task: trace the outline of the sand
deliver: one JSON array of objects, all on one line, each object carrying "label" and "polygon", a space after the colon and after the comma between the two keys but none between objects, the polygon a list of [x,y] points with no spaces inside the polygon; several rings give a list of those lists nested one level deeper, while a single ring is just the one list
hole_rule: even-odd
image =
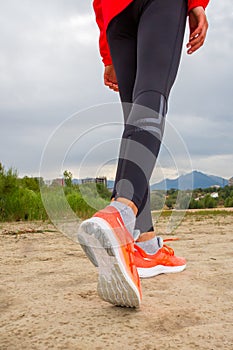
[{"label": "sand", "polygon": [[[188,261],[187,270],[178,274],[162,275],[142,281],[143,301],[140,310],[115,307],[99,299],[96,291],[97,271],[86,258],[79,246],[58,232],[50,223],[7,223],[0,226],[0,350],[25,349],[72,349],[76,350],[95,349],[132,349],[149,350],[184,349],[213,350],[218,349],[233,350],[233,237],[232,233],[233,216],[207,216],[186,217],[175,233],[182,239],[171,244],[177,255],[184,255]],[[158,232],[162,232],[166,219],[161,219],[158,225]]]}]

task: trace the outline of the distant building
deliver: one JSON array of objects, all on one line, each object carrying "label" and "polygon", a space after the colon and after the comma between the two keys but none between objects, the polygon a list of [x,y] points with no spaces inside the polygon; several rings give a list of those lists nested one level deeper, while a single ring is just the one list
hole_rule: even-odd
[{"label": "distant building", "polygon": [[219,197],[218,192],[214,192],[209,195],[213,198],[218,198]]},{"label": "distant building", "polygon": [[103,184],[106,188],[107,186],[107,178],[105,177],[97,177],[95,180],[96,183]]},{"label": "distant building", "polygon": [[231,177],[228,181],[228,186],[233,186],[233,177]]},{"label": "distant building", "polygon": [[221,186],[216,184],[217,185],[212,185],[211,188],[216,188],[217,189],[221,188]]},{"label": "distant building", "polygon": [[91,183],[95,183],[95,178],[84,178],[86,179],[81,179],[81,183],[84,184]]},{"label": "distant building", "polygon": [[55,186],[64,186],[64,179],[62,178],[58,178],[53,180],[52,181],[52,185]]},{"label": "distant building", "polygon": [[84,184],[90,183],[103,184],[106,188],[107,186],[107,178],[105,177],[98,177],[96,178],[86,178],[81,180],[81,183]]}]

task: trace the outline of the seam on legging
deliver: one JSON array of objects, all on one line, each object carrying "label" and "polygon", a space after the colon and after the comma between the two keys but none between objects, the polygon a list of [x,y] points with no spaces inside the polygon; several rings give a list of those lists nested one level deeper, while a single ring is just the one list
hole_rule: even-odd
[{"label": "seam on legging", "polygon": [[158,115],[160,117],[156,118],[157,117],[151,118],[142,118],[138,120],[134,123],[135,126],[140,125],[138,126],[143,125],[155,125],[153,124],[157,125],[161,125],[161,123],[164,117],[163,116],[160,112]]},{"label": "seam on legging", "polygon": [[[165,91],[168,95],[168,90],[167,92],[168,86],[168,82],[172,69],[174,62],[174,55],[177,42],[179,31],[180,33],[181,23],[182,25],[181,16],[182,18],[183,4],[180,11],[179,22],[178,30],[177,31],[174,45],[173,50],[172,56],[173,58],[171,61],[170,66],[168,72],[167,78],[166,80]],[[178,67],[179,69],[179,64]],[[177,70],[178,72],[178,69]],[[176,73],[177,75],[177,72]]]},{"label": "seam on legging", "polygon": [[163,96],[165,100],[167,106],[167,98],[164,93],[161,93],[160,91],[152,89],[148,89],[150,90],[145,90],[137,93],[137,95],[133,96],[133,102],[134,104],[138,104],[134,102],[134,100],[135,100],[141,95],[144,93],[150,92],[154,92],[158,93],[158,94]]}]

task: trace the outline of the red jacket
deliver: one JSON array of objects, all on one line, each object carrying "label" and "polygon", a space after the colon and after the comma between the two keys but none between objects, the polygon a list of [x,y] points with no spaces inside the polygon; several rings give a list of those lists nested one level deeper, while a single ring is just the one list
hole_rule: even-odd
[{"label": "red jacket", "polygon": [[[111,20],[132,2],[134,0],[94,0],[93,5],[96,16],[96,21],[99,27],[100,31],[100,40],[99,38],[100,53],[102,57],[102,60],[105,66],[112,64],[112,62],[106,36],[106,29]],[[188,11],[197,6],[201,6],[205,9],[209,2],[209,0],[188,0]]]}]

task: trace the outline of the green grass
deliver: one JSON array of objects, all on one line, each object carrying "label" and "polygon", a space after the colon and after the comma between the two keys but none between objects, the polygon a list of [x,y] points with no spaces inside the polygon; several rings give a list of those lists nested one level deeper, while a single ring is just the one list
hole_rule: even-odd
[{"label": "green grass", "polygon": [[[202,209],[204,210],[197,210],[193,211],[189,210],[186,211],[185,216],[190,217],[206,216],[210,217],[225,216],[233,216],[233,211],[221,209],[212,210],[206,209]],[[160,216],[165,217],[169,217],[172,215],[173,211],[171,210],[162,210]]]},{"label": "green grass", "polygon": [[209,216],[213,217],[220,216],[233,216],[233,211],[225,210],[221,209],[218,209],[214,210],[198,210],[194,212],[190,211],[188,211],[186,212],[186,216]]},{"label": "green grass", "polygon": [[[53,185],[49,187],[45,186],[43,179],[25,177],[22,179],[18,178],[17,172],[13,169],[6,170],[0,162],[0,222],[13,221],[21,221],[46,220],[54,217],[58,220],[69,217],[71,215],[75,214],[78,218],[83,219],[90,217],[97,211],[105,207],[110,201],[111,194],[107,188],[100,184],[90,183],[92,184],[73,185],[71,181],[71,173],[67,172],[67,185],[64,187],[57,187]],[[216,210],[197,209],[196,211],[187,210],[184,214],[186,216],[198,218],[206,217],[233,216],[233,211],[228,211],[220,208]],[[222,204],[233,205],[233,187],[227,186],[219,191]],[[164,206],[164,191],[151,192],[151,208],[156,209]],[[167,217],[178,214],[183,215],[182,212],[170,210],[153,212],[154,217],[158,216]],[[177,196],[177,191],[169,190],[170,199],[175,203]],[[199,189],[196,195],[200,194],[199,192],[206,194],[205,199],[211,199],[208,190],[203,191]],[[215,200],[214,204],[219,205]],[[186,198],[184,193],[184,200]]]}]

